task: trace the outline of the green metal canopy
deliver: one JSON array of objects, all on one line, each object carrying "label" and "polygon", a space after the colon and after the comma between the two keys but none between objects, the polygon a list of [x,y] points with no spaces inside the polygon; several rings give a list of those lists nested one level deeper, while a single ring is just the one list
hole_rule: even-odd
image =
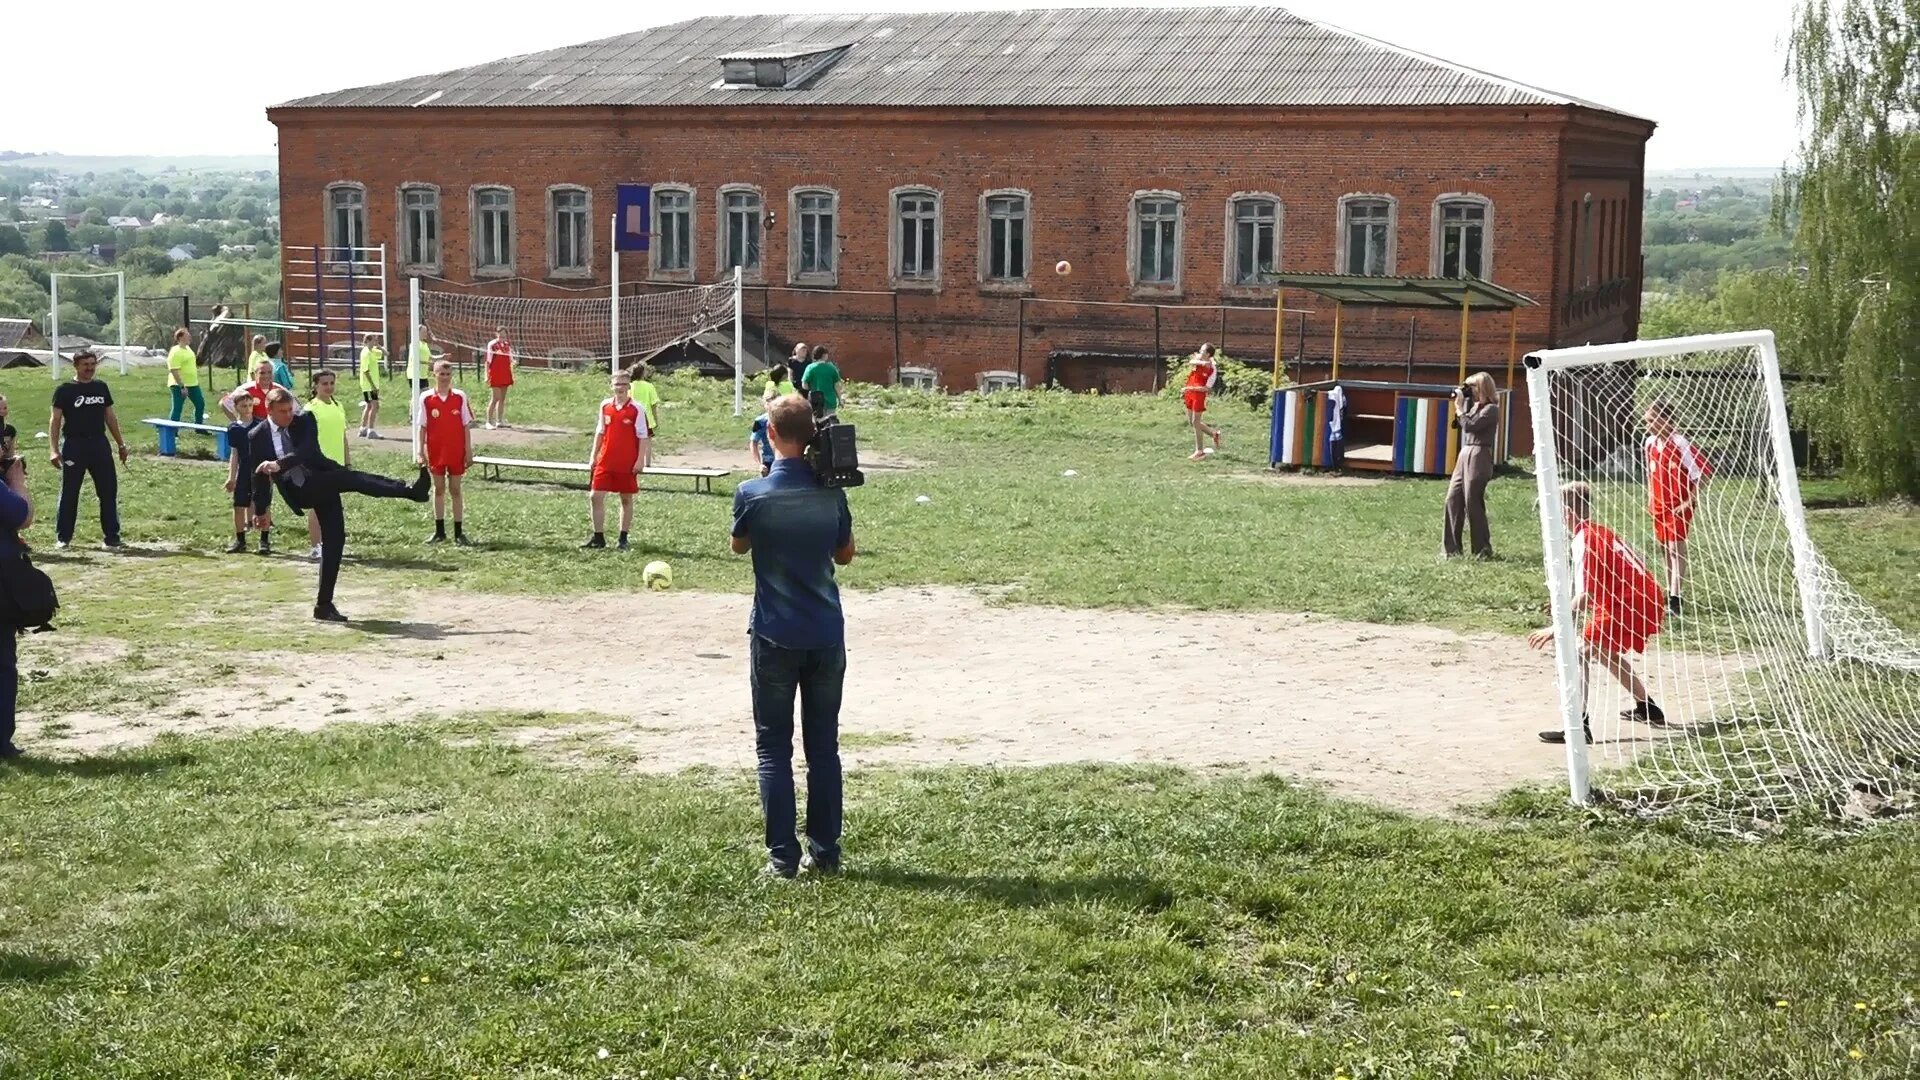
[{"label": "green metal canopy", "polygon": [[1510,311],[1519,307],[1538,306],[1533,299],[1488,281],[1471,278],[1442,278],[1301,273],[1278,273],[1265,277],[1263,282],[1284,288],[1301,289],[1343,304],[1399,307],[1491,310]]}]

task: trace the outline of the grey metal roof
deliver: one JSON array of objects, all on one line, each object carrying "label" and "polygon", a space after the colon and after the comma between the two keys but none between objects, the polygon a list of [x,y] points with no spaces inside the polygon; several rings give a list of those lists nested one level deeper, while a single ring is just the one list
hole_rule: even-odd
[{"label": "grey metal roof", "polygon": [[[297,99],[282,108],[540,106],[673,106],[768,105],[938,107],[1113,106],[1491,106],[1576,105],[1619,111],[1461,66],[1270,7],[1130,8],[1126,7],[900,14],[895,13],[705,17],[457,70]],[[799,88],[769,89],[721,86],[720,57],[795,53],[820,42],[852,43],[844,57]]]}]

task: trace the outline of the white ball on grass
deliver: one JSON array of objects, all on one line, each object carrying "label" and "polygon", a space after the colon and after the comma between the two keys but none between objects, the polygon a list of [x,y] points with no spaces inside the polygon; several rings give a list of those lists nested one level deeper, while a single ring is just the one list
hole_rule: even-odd
[{"label": "white ball on grass", "polygon": [[658,591],[670,589],[672,585],[672,572],[669,564],[663,561],[655,560],[647,564],[643,569],[643,583],[648,589]]}]

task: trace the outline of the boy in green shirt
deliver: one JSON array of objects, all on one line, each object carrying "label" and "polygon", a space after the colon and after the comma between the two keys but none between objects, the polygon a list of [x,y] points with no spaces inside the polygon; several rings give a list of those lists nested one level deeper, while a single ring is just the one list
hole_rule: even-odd
[{"label": "boy in green shirt", "polygon": [[822,394],[825,412],[836,411],[839,401],[838,388],[841,378],[839,370],[830,360],[825,346],[815,346],[813,357],[802,376],[800,389],[804,392],[818,391]]},{"label": "boy in green shirt", "polygon": [[191,400],[194,406],[194,424],[205,423],[205,402],[198,375],[197,356],[189,345],[190,335],[186,327],[175,330],[173,345],[167,356],[168,380],[172,401],[170,420],[180,421],[186,401]]},{"label": "boy in green shirt", "polygon": [[379,395],[385,357],[380,334],[369,333],[363,336],[363,347],[359,355],[358,368],[358,382],[362,397],[359,432],[363,438],[378,438],[376,426],[379,409]]},{"label": "boy in green shirt", "polygon": [[647,365],[643,362],[634,365],[630,372],[632,381],[631,398],[638,403],[646,415],[647,430],[640,440],[640,464],[643,469],[649,463],[651,440],[658,427],[658,415],[660,396],[657,390],[645,377],[650,373]]}]

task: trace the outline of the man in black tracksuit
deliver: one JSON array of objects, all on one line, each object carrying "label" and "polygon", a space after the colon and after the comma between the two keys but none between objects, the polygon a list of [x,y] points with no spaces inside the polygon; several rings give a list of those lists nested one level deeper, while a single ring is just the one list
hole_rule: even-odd
[{"label": "man in black tracksuit", "polygon": [[103,541],[108,548],[119,548],[121,541],[117,499],[117,476],[113,451],[108,442],[109,433],[117,446],[120,463],[126,462],[129,453],[113,408],[113,396],[105,383],[94,378],[99,357],[87,349],[73,355],[74,379],[58,386],[53,395],[49,428],[50,462],[61,469],[61,487],[56,516],[56,545],[67,548],[73,539],[82,482],[91,474],[100,504]]}]

